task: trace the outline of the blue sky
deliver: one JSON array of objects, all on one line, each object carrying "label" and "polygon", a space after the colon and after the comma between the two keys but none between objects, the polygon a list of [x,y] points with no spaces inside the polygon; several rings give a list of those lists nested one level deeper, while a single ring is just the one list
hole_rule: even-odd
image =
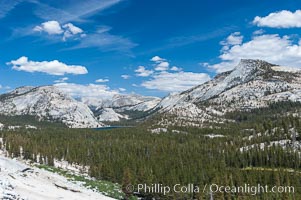
[{"label": "blue sky", "polygon": [[2,93],[23,85],[49,85],[54,84],[75,96],[96,96],[124,93],[137,93],[145,95],[164,96],[172,92],[179,92],[209,80],[217,73],[230,70],[243,58],[263,59],[278,64],[295,67],[301,67],[301,52],[300,39],[301,17],[300,4],[295,1],[277,1],[205,0],[201,1],[195,0],[144,0],[88,0],[84,1],[74,0],[53,0],[49,1],[35,0],[0,0],[0,92]]}]

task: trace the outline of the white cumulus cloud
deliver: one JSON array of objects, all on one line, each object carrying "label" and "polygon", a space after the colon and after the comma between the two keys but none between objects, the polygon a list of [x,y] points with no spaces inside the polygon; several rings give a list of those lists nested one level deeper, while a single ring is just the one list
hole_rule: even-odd
[{"label": "white cumulus cloud", "polygon": [[143,66],[138,66],[138,68],[134,71],[136,72],[136,76],[145,77],[147,77],[151,75],[152,73],[153,75],[153,71],[152,70],[148,70]]},{"label": "white cumulus cloud", "polygon": [[293,39],[286,35],[281,37],[277,34],[266,34],[264,35],[258,35],[254,36],[251,40],[244,43],[232,46],[228,49],[222,51],[222,54],[218,57],[222,60],[220,63],[207,66],[212,69],[213,69],[217,72],[222,72],[230,70],[238,63],[240,59],[259,59],[267,61],[275,64],[293,67],[301,68],[301,40],[296,43]]},{"label": "white cumulus cloud", "polygon": [[166,72],[162,72],[158,74],[153,76],[151,80],[146,81],[141,84],[144,87],[148,89],[153,89],[168,92],[177,92],[186,90],[210,80],[210,76],[208,74],[204,73],[183,72],[173,73]]},{"label": "white cumulus cloud", "polygon": [[98,83],[102,83],[109,82],[109,79],[98,79],[94,82]]},{"label": "white cumulus cloud", "polygon": [[71,23],[66,23],[68,24],[63,25],[63,29],[64,28],[69,31],[73,34],[75,34],[73,35],[81,33],[84,31],[80,28],[75,26]]},{"label": "white cumulus cloud", "polygon": [[257,16],[254,18],[253,23],[254,24],[260,27],[282,28],[300,28],[301,26],[301,10],[297,10],[294,12],[293,12],[286,10],[282,10],[282,11],[271,13],[267,16],[263,17]]},{"label": "white cumulus cloud", "polygon": [[145,88],[150,89],[166,92],[176,92],[183,91],[189,89],[194,86],[198,85],[210,80],[210,76],[208,74],[204,73],[185,72],[182,68],[175,66],[170,67],[170,63],[164,58],[157,56],[155,56],[149,60],[154,62],[153,66],[155,70],[146,70],[150,73],[145,73],[145,67],[140,65],[135,72],[139,72],[146,77],[149,77],[149,79],[144,81],[139,85],[132,85],[136,87],[141,86]]},{"label": "white cumulus cloud", "polygon": [[73,83],[60,83],[53,85],[55,86],[65,93],[66,93],[74,97],[85,98],[89,98],[113,98],[111,97],[115,95],[120,93],[116,90],[111,90],[108,86],[104,85],[94,84],[89,84],[85,85]]},{"label": "white cumulus cloud", "polygon": [[243,40],[243,36],[239,33],[241,32],[235,32],[231,34],[226,38],[226,40],[220,42],[221,45],[223,45],[223,49],[221,50],[228,50],[231,46],[236,45],[237,45],[241,44]]},{"label": "white cumulus cloud", "polygon": [[159,71],[167,71],[169,68],[169,64],[170,66],[169,62],[165,61],[167,60],[158,56],[155,56],[151,58],[150,61],[153,61],[155,63],[154,68],[155,66],[154,70]]},{"label": "white cumulus cloud", "polygon": [[48,21],[43,23],[39,26],[36,26],[34,29],[34,31],[37,31],[42,32],[42,31],[46,32],[51,35],[57,34],[61,34],[65,31],[63,31],[61,26],[59,22],[55,21]]},{"label": "white cumulus cloud", "polygon": [[47,21],[38,26],[34,27],[33,31],[44,32],[45,32],[49,34],[50,35],[62,35],[62,39],[65,41],[69,38],[77,36],[81,37],[85,37],[86,35],[82,32],[85,32],[80,28],[76,26],[71,23],[69,23],[62,25],[57,21]]},{"label": "white cumulus cloud", "polygon": [[122,77],[122,78],[126,80],[130,78],[132,76],[125,74],[124,74],[120,76]]},{"label": "white cumulus cloud", "polygon": [[117,89],[121,92],[125,92],[127,90],[124,88],[119,88]]},{"label": "white cumulus cloud", "polygon": [[87,35],[81,33],[83,33],[83,30],[80,28],[76,26],[75,27],[72,23],[68,23],[62,26],[63,27],[65,31],[64,30],[63,40],[67,40],[66,39],[74,36],[78,34],[82,34],[79,36],[84,37]]},{"label": "white cumulus cloud", "polygon": [[165,61],[164,62],[160,62],[157,66],[156,64],[155,70],[158,71],[165,71],[169,69],[169,63]]},{"label": "white cumulus cloud", "polygon": [[[71,23],[61,24],[57,21],[47,21],[33,28],[34,33],[35,32],[48,33],[52,38],[56,39],[60,38],[60,41],[77,40],[77,44],[66,49],[70,50],[86,48],[98,48],[103,51],[118,51],[127,53],[132,54],[131,49],[139,45],[133,42],[129,38],[119,35],[115,35],[110,33],[111,27],[106,26],[98,28],[94,31],[93,31],[88,34],[86,34],[84,30],[78,27]],[[21,30],[16,31],[18,34],[23,31]]]},{"label": "white cumulus cloud", "polygon": [[183,69],[176,66],[174,66],[169,69],[172,71],[182,71]]},{"label": "white cumulus cloud", "polygon": [[242,43],[243,39],[243,37],[240,32],[235,32],[231,34],[225,39],[227,40],[220,42],[224,45],[237,45]]},{"label": "white cumulus cloud", "polygon": [[165,59],[158,56],[155,56],[150,59],[150,60],[154,62],[161,62],[165,61]]},{"label": "white cumulus cloud", "polygon": [[260,29],[255,31],[254,30],[253,35],[261,35],[265,33],[266,32],[262,29]]},{"label": "white cumulus cloud", "polygon": [[54,81],[54,83],[63,83],[68,80],[70,79],[68,77],[64,77],[62,78],[61,78],[57,80]]},{"label": "white cumulus cloud", "polygon": [[32,72],[30,73],[37,72],[41,72],[53,75],[77,74],[87,74],[88,70],[84,66],[76,65],[68,65],[57,60],[49,61],[30,61],[27,57],[23,56],[16,60],[13,60],[6,64],[13,65],[12,69],[19,71]]}]

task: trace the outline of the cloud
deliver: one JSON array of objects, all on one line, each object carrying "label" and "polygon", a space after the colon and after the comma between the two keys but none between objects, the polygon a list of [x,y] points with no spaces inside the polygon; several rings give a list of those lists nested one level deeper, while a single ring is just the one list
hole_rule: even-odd
[{"label": "cloud", "polygon": [[[129,39],[125,37],[117,35],[110,34],[111,27],[105,26],[100,27],[94,32],[87,34],[79,27],[76,26],[71,23],[61,24],[57,21],[47,21],[38,26],[34,27],[33,32],[45,32],[52,36],[56,36],[56,40],[60,35],[61,41],[65,41],[69,39],[77,40],[78,42],[72,46],[64,50],[70,50],[88,48],[97,48],[103,51],[119,51],[129,53],[132,51],[130,50],[138,45]],[[15,34],[23,33],[24,31],[19,30]]]},{"label": "cloud", "polygon": [[256,16],[253,21],[253,25],[254,24],[260,27],[282,28],[300,28],[301,26],[301,10],[297,10],[294,12],[293,12],[286,10],[282,10],[282,11],[271,13],[267,16],[263,17]]},{"label": "cloud", "polygon": [[80,28],[76,26],[71,23],[69,23],[62,25],[57,21],[47,21],[38,26],[35,26],[33,30],[33,31],[38,32],[45,32],[49,34],[50,35],[62,35],[63,42],[64,41],[66,41],[66,39],[77,36],[84,37],[87,35],[82,33],[85,32]]},{"label": "cloud", "polygon": [[155,69],[157,71],[167,71],[169,68],[169,62],[165,61],[167,60],[158,56],[155,56],[150,59],[150,60],[156,63],[155,66],[154,70]]},{"label": "cloud", "polygon": [[5,90],[5,92],[7,92],[12,89],[11,88],[10,86],[4,86],[0,84],[0,90]]},{"label": "cloud", "polygon": [[58,35],[63,33],[65,31],[63,31],[61,26],[59,22],[55,21],[48,21],[43,23],[39,26],[34,27],[34,29],[32,30],[36,31],[43,32],[43,31],[48,33],[50,35]]},{"label": "cloud", "polygon": [[13,60],[6,64],[13,65],[12,69],[19,71],[32,72],[30,73],[37,72],[41,72],[53,75],[78,74],[86,74],[88,73],[87,69],[83,66],[77,65],[68,65],[58,61],[59,60],[47,61],[41,61],[43,62],[36,61],[32,61],[28,60],[28,58],[24,56],[23,56],[16,60]]},{"label": "cloud", "polygon": [[75,35],[76,34],[82,33],[84,31],[78,27],[74,26],[72,23],[68,23],[64,25],[63,24],[63,28],[67,29],[70,33]]},{"label": "cloud", "polygon": [[169,69],[172,71],[182,71],[183,69],[176,66],[174,66]]},{"label": "cloud", "polygon": [[262,29],[260,29],[255,31],[254,30],[253,35],[261,35],[265,33],[266,32]]},{"label": "cloud", "polygon": [[151,61],[156,62],[162,62],[166,60],[158,56],[154,56],[154,57],[150,59]]},{"label": "cloud", "polygon": [[65,23],[71,21],[75,21],[79,22],[86,21],[84,20],[94,14],[109,8],[123,1],[121,0],[101,0],[103,1],[95,0],[86,0],[84,1],[68,1],[64,2],[64,4],[59,3],[57,6],[51,6],[48,4],[38,1],[36,3],[37,5],[35,10],[34,11],[35,15],[42,19],[47,20],[54,20],[62,22],[60,23]]},{"label": "cloud", "polygon": [[64,25],[63,26],[64,30],[65,29],[64,33],[63,40],[67,40],[66,39],[74,36],[80,34],[81,37],[85,37],[86,35],[87,34],[82,34],[83,32],[84,31],[80,28],[76,26],[75,27],[72,23],[68,23]]},{"label": "cloud", "polygon": [[125,92],[127,90],[124,88],[119,88],[117,89],[121,92]]},{"label": "cloud", "polygon": [[126,80],[130,78],[132,76],[125,74],[120,76],[122,77],[122,78]]},{"label": "cloud", "polygon": [[1,0],[0,3],[0,18],[2,18],[6,17],[6,15],[18,5],[21,3],[25,1],[26,0]]},{"label": "cloud", "polygon": [[221,45],[223,45],[223,49],[221,50],[225,50],[224,51],[229,49],[230,47],[234,45],[238,45],[242,43],[243,39],[243,36],[239,33],[241,32],[235,32],[231,34],[226,38],[226,40],[220,42]]},{"label": "cloud", "polygon": [[54,83],[63,83],[68,80],[70,79],[68,77],[64,77],[62,78],[61,78],[57,80],[54,81]]},{"label": "cloud", "polygon": [[81,98],[89,97],[90,98],[111,98],[115,95],[120,93],[116,90],[112,90],[107,86],[106,85],[90,84],[85,85],[72,83],[59,83],[54,85],[55,86],[61,90],[61,91],[66,93],[74,97]]},{"label": "cloud", "polygon": [[98,79],[94,82],[98,83],[102,83],[109,82],[109,79]]},{"label": "cloud", "polygon": [[271,63],[287,66],[301,68],[301,39],[297,44],[293,39],[286,35],[281,37],[277,34],[268,34],[264,35],[258,35],[254,36],[251,40],[244,43],[232,46],[226,50],[222,50],[222,54],[218,57],[222,60],[220,63],[207,66],[211,69],[214,69],[217,73],[231,70],[238,63],[240,59],[259,59],[267,61]]},{"label": "cloud", "polygon": [[136,72],[136,76],[145,77],[147,77],[151,75],[152,73],[153,75],[153,71],[151,70],[147,70],[144,66],[140,66],[134,71]]},{"label": "cloud", "polygon": [[132,51],[130,50],[138,45],[134,43],[129,39],[122,36],[114,35],[113,36],[110,32],[109,34],[110,28],[106,27],[103,27],[99,29],[94,33],[89,34],[82,38],[76,46],[69,48],[73,49],[91,48],[92,47],[97,48],[103,51],[115,51],[128,52]]},{"label": "cloud", "polygon": [[155,70],[158,71],[165,71],[169,69],[169,63],[167,62],[163,62],[159,63],[157,66],[156,64]]},{"label": "cloud", "polygon": [[159,47],[154,48],[147,51],[149,53],[158,52],[163,50],[170,49],[178,48],[184,46],[193,45],[201,42],[210,40],[215,38],[220,37],[232,31],[237,29],[239,27],[233,26],[226,26],[221,28],[213,30],[214,31],[204,33],[200,35],[182,35],[174,37],[168,38],[167,40],[163,41],[162,40],[162,45]]},{"label": "cloud", "polygon": [[243,39],[243,37],[240,32],[235,32],[231,34],[226,38],[226,40],[221,42],[222,45],[238,45],[242,43]]},{"label": "cloud", "polygon": [[158,56],[155,56],[149,60],[154,61],[154,70],[146,70],[144,66],[139,66],[137,70],[135,70],[138,76],[150,77],[150,79],[143,81],[141,85],[132,85],[135,87],[141,86],[150,89],[157,90],[165,92],[177,92],[186,90],[192,87],[203,83],[206,81],[210,80],[210,76],[208,74],[204,73],[184,72],[183,69],[176,66],[169,68],[170,64],[166,59]]},{"label": "cloud", "polygon": [[146,87],[144,88],[158,90],[166,92],[177,92],[186,90],[210,80],[210,78],[208,74],[202,73],[184,72],[172,73],[166,72],[162,72],[158,74],[153,76],[152,80],[149,80],[142,83],[141,86]]}]

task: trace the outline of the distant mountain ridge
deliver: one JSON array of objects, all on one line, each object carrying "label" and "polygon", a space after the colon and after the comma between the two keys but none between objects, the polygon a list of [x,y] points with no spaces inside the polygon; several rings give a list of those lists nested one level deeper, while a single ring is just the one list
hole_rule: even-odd
[{"label": "distant mountain ridge", "polygon": [[[111,99],[103,98],[85,98],[78,100],[76,100],[69,95],[63,92],[57,86],[42,86],[38,87],[24,86],[16,89],[8,93],[0,95],[0,114],[13,116],[16,115],[29,115],[36,116],[39,120],[59,121],[71,128],[95,128],[105,126],[102,122],[120,121],[122,119],[127,120],[132,118],[128,113],[133,112],[146,112],[154,107],[159,103],[161,99],[156,97],[147,97],[135,94],[123,95],[114,95]],[[127,111],[127,115],[123,113]]]},{"label": "distant mountain ridge", "polygon": [[100,123],[94,116],[90,109],[84,104],[75,100],[68,95],[63,93],[54,86],[43,86],[41,87],[24,87],[18,88],[6,94],[0,95],[0,114],[5,115],[30,115],[35,116],[39,119],[59,121],[71,128],[90,128],[101,127],[105,124]]},{"label": "distant mountain ridge", "polygon": [[[92,128],[104,126],[105,122],[116,122],[124,120],[139,119],[145,119],[145,116],[158,113],[161,117],[157,125],[167,126],[171,125],[192,126],[202,126],[203,123],[210,122],[214,122],[221,123],[225,122],[224,115],[229,112],[236,111],[246,111],[258,108],[266,107],[273,102],[291,101],[296,102],[301,102],[301,70],[292,68],[275,65],[261,60],[243,59],[233,70],[219,74],[209,81],[183,92],[169,95],[162,99],[155,97],[150,97],[133,94],[119,94],[111,97],[87,98],[83,98],[76,100],[70,96],[64,93],[54,86],[28,87],[24,87],[18,88],[6,94],[0,95],[0,114],[5,115],[30,115],[35,116],[39,119],[53,120],[62,122],[72,128]],[[169,119],[171,115],[173,119]]]},{"label": "distant mountain ridge", "polygon": [[81,99],[82,102],[89,106],[91,110],[92,110],[99,121],[119,121],[122,119],[130,119],[129,112],[146,112],[154,108],[161,100],[160,98],[156,97],[147,96],[143,96],[135,94],[119,94],[115,95],[111,98],[104,99],[86,98]]},{"label": "distant mountain ridge", "polygon": [[200,126],[204,121],[223,122],[222,116],[228,112],[234,111],[249,110],[262,107],[266,107],[269,103],[283,101],[301,101],[301,70],[289,68],[271,64],[261,60],[243,59],[233,70],[219,74],[211,80],[205,83],[183,92],[165,97],[156,107],[160,109],[159,112],[164,114],[176,116],[173,122],[168,122],[163,119],[162,124],[168,125],[182,124],[185,120],[187,125]]}]

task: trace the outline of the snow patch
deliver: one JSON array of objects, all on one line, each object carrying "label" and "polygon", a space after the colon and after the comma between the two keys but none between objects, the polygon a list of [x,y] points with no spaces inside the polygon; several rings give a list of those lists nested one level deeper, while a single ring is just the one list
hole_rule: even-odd
[{"label": "snow patch", "polygon": [[54,159],[54,167],[69,171],[70,171],[75,174],[80,175],[88,175],[89,169],[91,167],[87,166],[83,166],[73,163],[70,164],[68,161],[62,160]]},{"label": "snow patch", "polygon": [[0,175],[0,199],[17,200],[55,200],[59,199],[74,200],[92,199],[107,200],[112,200],[112,198],[103,195],[90,189],[88,189],[80,185],[69,181],[64,177],[54,173],[34,167],[24,163],[20,160],[7,158],[0,154],[0,166],[1,170]]},{"label": "snow patch", "polygon": [[215,138],[221,138],[226,137],[224,135],[216,134],[208,134],[203,136],[208,137],[212,139]]},{"label": "snow patch", "polygon": [[151,129],[150,132],[154,134],[166,133],[167,131],[167,129],[165,128],[158,128],[154,129]]}]

